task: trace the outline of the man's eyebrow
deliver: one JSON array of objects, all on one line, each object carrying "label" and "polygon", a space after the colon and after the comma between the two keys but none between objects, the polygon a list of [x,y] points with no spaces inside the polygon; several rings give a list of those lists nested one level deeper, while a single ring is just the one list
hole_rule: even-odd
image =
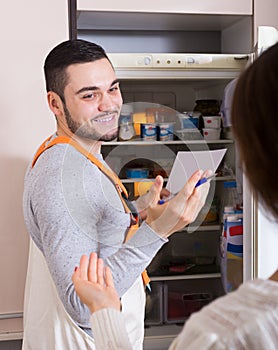
[{"label": "man's eyebrow", "polygon": [[[78,94],[79,94],[86,91],[95,91],[100,90],[99,87],[95,86],[87,86],[85,87],[84,87],[80,89],[75,93]],[[116,79],[111,83],[110,87],[114,86],[114,85],[119,83],[119,81],[120,80]]]}]

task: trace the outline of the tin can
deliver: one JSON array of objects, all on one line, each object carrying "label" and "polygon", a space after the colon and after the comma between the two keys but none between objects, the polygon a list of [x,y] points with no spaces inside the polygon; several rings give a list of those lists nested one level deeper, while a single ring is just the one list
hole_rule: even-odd
[{"label": "tin can", "polygon": [[152,123],[149,123],[145,124],[141,124],[141,136],[142,140],[148,141],[152,141],[157,140],[157,128],[156,124]]},{"label": "tin can", "polygon": [[163,141],[169,141],[173,140],[174,124],[175,123],[159,123],[158,128],[158,140]]}]

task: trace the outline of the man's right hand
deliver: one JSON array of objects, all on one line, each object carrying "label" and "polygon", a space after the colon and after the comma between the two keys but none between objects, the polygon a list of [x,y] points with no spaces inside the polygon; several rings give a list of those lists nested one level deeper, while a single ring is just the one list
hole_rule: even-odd
[{"label": "man's right hand", "polygon": [[185,185],[175,197],[161,205],[158,203],[160,198],[158,193],[156,200],[148,207],[147,212],[146,222],[156,233],[165,238],[169,236],[173,233],[183,228],[194,221],[205,203],[211,183],[207,182],[196,188],[194,187],[200,178],[212,175],[212,171],[208,170],[204,172],[202,170],[198,170],[191,176]]}]

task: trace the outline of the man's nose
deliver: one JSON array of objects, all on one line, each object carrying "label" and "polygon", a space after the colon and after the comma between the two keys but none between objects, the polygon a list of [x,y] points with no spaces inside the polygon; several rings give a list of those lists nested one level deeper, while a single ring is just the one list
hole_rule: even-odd
[{"label": "man's nose", "polygon": [[113,107],[113,100],[111,96],[108,95],[110,94],[105,93],[100,96],[99,105],[98,107],[100,111],[104,111],[109,110],[109,108]]}]

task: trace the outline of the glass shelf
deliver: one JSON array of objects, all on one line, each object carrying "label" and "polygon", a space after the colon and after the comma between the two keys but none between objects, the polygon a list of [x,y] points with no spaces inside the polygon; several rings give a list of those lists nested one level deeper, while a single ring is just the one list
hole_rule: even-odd
[{"label": "glass shelf", "polygon": [[220,278],[221,278],[221,273],[219,272],[220,273],[216,273],[198,274],[184,275],[158,276],[153,276],[155,277],[150,276],[151,281],[161,281],[180,280],[184,280],[201,279]]},{"label": "glass shelf", "polygon": [[122,145],[127,146],[134,145],[138,146],[138,145],[142,146],[159,145],[196,145],[201,144],[199,145],[212,144],[233,144],[234,140],[230,139],[208,140],[188,140],[184,141],[180,140],[166,141],[144,141],[140,139],[136,140],[130,141],[118,141],[104,142],[101,147],[112,146],[120,146]]}]

